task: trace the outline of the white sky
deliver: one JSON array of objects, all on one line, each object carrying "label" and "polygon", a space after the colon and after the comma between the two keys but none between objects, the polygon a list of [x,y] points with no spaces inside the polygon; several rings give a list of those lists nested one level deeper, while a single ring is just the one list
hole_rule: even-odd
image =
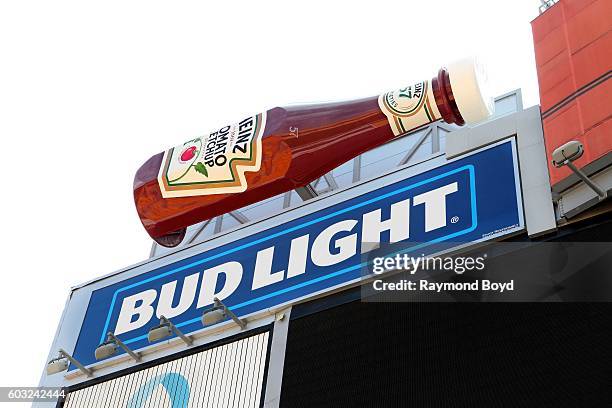
[{"label": "white sky", "polygon": [[215,1],[47,1],[7,0],[0,3],[0,170],[1,255],[0,306],[2,320],[0,386],[30,386],[38,383],[70,287],[147,258],[151,243],[137,216],[132,199],[132,179],[137,168],[153,154],[227,122],[278,105],[295,102],[348,99],[374,95],[435,74],[444,63],[471,54],[478,54],[486,62],[495,95],[522,87],[525,107],[539,103],[530,22],[538,13],[539,0],[505,1],[372,1],[368,2],[314,1],[221,2]]}]

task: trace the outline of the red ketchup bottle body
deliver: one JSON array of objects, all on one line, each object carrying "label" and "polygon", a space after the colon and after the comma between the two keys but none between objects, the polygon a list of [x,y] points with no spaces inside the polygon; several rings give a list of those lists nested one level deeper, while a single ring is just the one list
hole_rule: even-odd
[{"label": "red ketchup bottle body", "polygon": [[456,101],[448,71],[442,68],[435,78],[375,97],[353,101],[277,108],[218,129],[203,137],[194,139],[149,159],[137,172],[134,182],[134,199],[138,213],[145,228],[151,237],[161,245],[172,247],[180,244],[188,226],[305,185],[358,155],[385,143],[397,136],[441,118],[446,122],[461,125],[465,122]]}]

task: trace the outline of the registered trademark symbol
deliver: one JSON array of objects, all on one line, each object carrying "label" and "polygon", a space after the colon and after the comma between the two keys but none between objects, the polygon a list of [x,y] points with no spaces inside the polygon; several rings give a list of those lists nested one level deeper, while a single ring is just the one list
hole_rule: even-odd
[{"label": "registered trademark symbol", "polygon": [[459,222],[460,218],[457,216],[453,216],[450,221],[451,221],[452,224],[455,224]]}]

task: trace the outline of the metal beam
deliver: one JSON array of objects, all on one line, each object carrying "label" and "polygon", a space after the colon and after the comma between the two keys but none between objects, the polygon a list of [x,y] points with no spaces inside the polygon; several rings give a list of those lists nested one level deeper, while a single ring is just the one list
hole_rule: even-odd
[{"label": "metal beam", "polygon": [[314,188],[311,184],[307,184],[306,186],[295,189],[296,192],[300,197],[303,201],[305,201],[309,200],[318,196],[318,194]]},{"label": "metal beam", "polygon": [[431,126],[426,132],[422,134],[420,138],[417,141],[408,151],[406,155],[402,159],[397,166],[401,166],[405,164],[409,161],[432,131],[432,130]]},{"label": "metal beam", "polygon": [[65,358],[69,360],[69,361],[88,377],[93,377],[93,370],[84,366],[77,360],[68,353],[63,349],[60,348],[59,351],[60,356]]},{"label": "metal beam", "polygon": [[218,215],[215,219],[214,232],[212,233],[216,234],[220,233],[222,229],[223,217],[223,215],[219,216]]},{"label": "metal beam", "polygon": [[283,207],[284,209],[289,208],[291,204],[291,199],[292,193],[291,191],[284,193],[283,202]]},{"label": "metal beam", "polygon": [[439,131],[440,125],[439,127],[438,123],[433,123],[431,127],[432,133],[432,146],[431,153],[434,154],[439,152],[440,150],[440,136]]},{"label": "metal beam", "polygon": [[[586,183],[581,183],[562,193],[559,202],[560,215],[568,219],[572,218],[598,204],[602,201],[602,197]],[[612,166],[607,169],[602,171],[591,177],[592,182],[595,182],[606,196],[612,195]]]},{"label": "metal beam", "polygon": [[250,221],[243,213],[238,210],[234,210],[234,211],[229,212],[229,216],[230,215],[237,221],[242,224],[244,224]]},{"label": "metal beam", "polygon": [[332,190],[337,190],[339,187],[331,171],[330,173],[326,173],[323,177],[326,181],[331,191]]},{"label": "metal beam", "polygon": [[286,348],[290,319],[291,307],[282,311],[276,313],[270,348],[268,371],[267,376],[265,397],[263,405],[264,408],[278,408],[280,405],[280,400]]},{"label": "metal beam", "polygon": [[155,241],[153,241],[150,252],[149,258],[153,258],[156,254],[157,244]]},{"label": "metal beam", "polygon": [[197,237],[201,234],[210,223],[212,220],[213,219],[209,219],[204,222],[192,236],[187,242],[187,244],[193,243]]},{"label": "metal beam", "polygon": [[359,155],[353,159],[353,167],[352,182],[355,183],[361,180],[361,171],[362,155]]}]

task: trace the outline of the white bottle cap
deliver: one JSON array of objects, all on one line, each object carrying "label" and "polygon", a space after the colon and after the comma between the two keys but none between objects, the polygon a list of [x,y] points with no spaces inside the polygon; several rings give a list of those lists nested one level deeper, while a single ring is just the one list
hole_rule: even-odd
[{"label": "white bottle cap", "polygon": [[483,68],[474,57],[469,57],[455,62],[448,65],[447,68],[453,95],[460,113],[467,124],[472,124],[480,122],[490,117],[494,111],[494,103],[493,99],[490,95],[487,86],[487,75]]}]

